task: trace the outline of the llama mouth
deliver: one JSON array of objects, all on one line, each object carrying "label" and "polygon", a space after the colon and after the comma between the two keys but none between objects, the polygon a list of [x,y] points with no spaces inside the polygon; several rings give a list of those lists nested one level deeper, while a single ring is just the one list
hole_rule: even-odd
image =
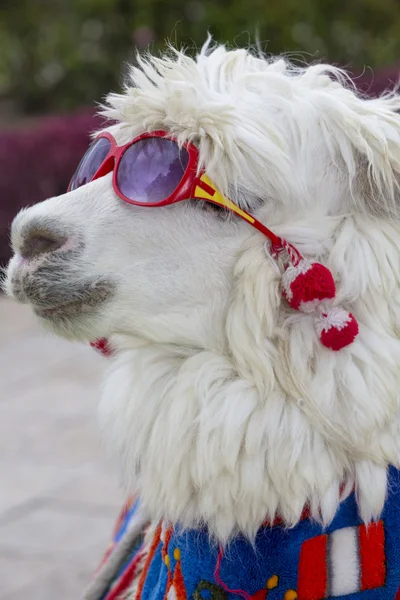
[{"label": "llama mouth", "polygon": [[[83,288],[76,289],[73,294],[64,293],[63,301],[59,302],[32,303],[35,314],[39,317],[44,319],[53,320],[77,317],[90,314],[107,300],[113,293],[114,287],[109,281],[96,281]],[[56,292],[55,299],[60,297],[59,291]],[[51,289],[48,298],[50,301],[52,297]]]},{"label": "llama mouth", "polygon": [[53,321],[68,318],[83,316],[91,313],[115,293],[115,283],[108,278],[102,277],[92,277],[80,278],[76,262],[57,257],[57,261],[52,257],[33,269],[17,261],[9,271],[6,286],[6,292],[21,303],[30,304],[37,316],[44,319]]},{"label": "llama mouth", "polygon": [[16,276],[9,281],[7,292],[18,301],[25,304],[30,304],[36,316],[42,319],[52,321],[70,319],[91,314],[115,293],[115,283],[105,279],[98,279],[81,282],[68,281],[68,278],[55,282],[53,276],[52,280],[42,277],[29,276],[21,278]]}]

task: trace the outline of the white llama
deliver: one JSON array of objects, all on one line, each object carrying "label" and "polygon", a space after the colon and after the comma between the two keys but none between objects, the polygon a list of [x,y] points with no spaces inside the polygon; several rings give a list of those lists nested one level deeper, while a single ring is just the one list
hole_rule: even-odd
[{"label": "white llama", "polygon": [[[400,463],[400,220],[400,96],[395,94],[369,100],[358,95],[341,70],[323,64],[299,69],[281,58],[273,59],[208,43],[195,59],[173,49],[160,58],[140,57],[122,94],[110,94],[102,112],[112,123],[104,130],[112,135],[95,143],[67,193],[20,212],[12,226],[13,255],[3,288],[19,301],[30,303],[42,323],[60,336],[87,341],[106,337],[113,348],[99,411],[105,437],[119,467],[125,488],[140,495],[140,511],[151,523],[131,582],[137,598],[202,598],[203,588],[214,597],[249,597],[263,588],[278,598],[306,600],[363,592],[365,600],[394,598],[400,583],[400,509],[394,483]],[[315,327],[315,314],[295,312],[281,296],[281,263],[270,255],[265,236],[230,210],[186,193],[181,202],[151,207],[132,204],[134,194],[142,184],[142,203],[159,201],[158,185],[170,187],[164,198],[177,191],[158,163],[160,182],[147,173],[157,163],[158,141],[169,135],[181,162],[184,151],[199,162],[193,177],[205,171],[208,184],[292,244],[306,257],[329,266],[338,288],[334,304],[352,312],[360,327],[354,342],[337,352],[322,345]],[[121,160],[117,171],[109,152],[138,138],[147,140],[136,163]],[[322,562],[316,576],[306,559],[312,546]],[[372,520],[370,537],[361,527]],[[378,566],[370,566],[371,556],[377,556]],[[140,137],[154,131],[158,137]]]}]

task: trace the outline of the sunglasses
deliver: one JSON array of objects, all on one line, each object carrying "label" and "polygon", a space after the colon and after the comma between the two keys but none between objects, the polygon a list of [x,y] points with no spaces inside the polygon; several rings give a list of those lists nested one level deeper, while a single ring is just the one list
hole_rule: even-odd
[{"label": "sunglasses", "polygon": [[274,246],[280,245],[281,239],[251,215],[239,207],[220,192],[203,170],[198,170],[199,152],[194,144],[187,142],[180,146],[175,138],[163,130],[140,135],[125,145],[118,146],[113,136],[107,131],[96,137],[81,160],[67,190],[72,191],[113,171],[113,188],[118,197],[128,203],[143,207],[161,207],[189,199],[207,201],[228,209],[239,216],[269,238]]},{"label": "sunglasses", "polygon": [[[255,218],[222,194],[212,182],[203,169],[199,169],[199,152],[195,145],[189,142],[179,145],[176,139],[163,130],[140,135],[125,145],[118,146],[113,136],[107,132],[102,133],[95,139],[82,159],[67,189],[74,190],[113,171],[113,188],[118,197],[131,204],[143,207],[161,207],[189,199],[205,200],[228,209],[239,216],[266,236],[271,243],[265,251],[275,260],[284,252],[286,256],[282,278],[283,295],[292,309],[307,313],[314,312],[316,329],[321,342],[327,348],[337,351],[352,343],[358,334],[358,324],[353,315],[340,308],[326,307],[324,303],[335,298],[335,282],[329,269],[320,263],[306,260],[294,246],[276,235]],[[105,354],[110,354],[107,340],[99,340],[93,344]]]}]

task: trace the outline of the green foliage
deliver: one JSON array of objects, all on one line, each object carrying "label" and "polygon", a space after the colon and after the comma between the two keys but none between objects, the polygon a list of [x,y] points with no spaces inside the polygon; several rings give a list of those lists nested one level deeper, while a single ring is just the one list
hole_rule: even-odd
[{"label": "green foliage", "polygon": [[257,34],[263,48],[272,53],[288,52],[294,56],[312,60],[324,58],[359,69],[365,66],[377,67],[395,63],[400,55],[400,2],[396,0],[352,0],[346,3],[335,0],[3,0],[0,6],[0,94],[9,94],[23,111],[34,112],[69,109],[98,100],[110,89],[119,89],[121,82],[121,66],[134,59],[134,47],[158,49],[166,38],[179,45],[183,44],[191,48],[203,44],[208,29],[216,39],[239,47],[254,42]]}]

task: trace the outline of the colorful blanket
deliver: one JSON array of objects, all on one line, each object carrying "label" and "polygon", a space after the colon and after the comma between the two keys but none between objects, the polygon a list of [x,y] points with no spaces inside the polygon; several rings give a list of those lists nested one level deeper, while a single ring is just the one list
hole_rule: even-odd
[{"label": "colorful blanket", "polygon": [[115,600],[120,597],[135,600],[296,600],[322,600],[326,598],[341,600],[400,600],[400,473],[391,468],[387,502],[380,520],[367,526],[359,519],[354,494],[350,495],[342,504],[331,525],[325,529],[310,520],[306,515],[296,527],[289,529],[277,524],[259,529],[254,546],[240,535],[223,549],[211,541],[206,529],[185,531],[162,522],[154,527],[146,524],[140,510],[139,500],[132,500],[125,508],[117,525],[113,542],[85,597],[88,600]]}]

